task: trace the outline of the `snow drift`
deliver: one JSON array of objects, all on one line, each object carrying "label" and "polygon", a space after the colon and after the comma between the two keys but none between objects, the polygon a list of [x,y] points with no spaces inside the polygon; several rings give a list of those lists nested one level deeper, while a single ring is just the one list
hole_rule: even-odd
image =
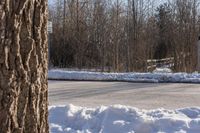
[{"label": "snow drift", "polygon": [[200,133],[200,109],[199,107],[174,110],[159,109],[155,110],[140,110],[136,108],[125,106],[118,105],[106,107],[104,106],[96,108],[90,108],[78,107],[71,105],[66,106],[53,106],[49,107],[49,119],[50,129],[51,133]]},{"label": "snow drift", "polygon": [[54,70],[49,70],[48,77],[49,79],[58,80],[80,80],[99,81],[120,81],[137,82],[141,82],[160,83],[168,83],[166,82],[175,83],[200,83],[200,74],[198,73],[194,73],[190,74],[186,73],[170,73],[170,71],[164,72],[160,70],[152,73],[103,73],[97,72],[77,71],[72,71]]}]

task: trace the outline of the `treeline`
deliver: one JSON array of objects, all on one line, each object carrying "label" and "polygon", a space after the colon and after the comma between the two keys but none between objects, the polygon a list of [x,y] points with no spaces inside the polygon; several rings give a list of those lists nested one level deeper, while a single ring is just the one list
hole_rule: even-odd
[{"label": "treeline", "polygon": [[49,17],[53,24],[53,32],[50,36],[51,40],[50,41],[50,59],[51,63],[54,67],[77,68],[81,69],[86,68],[90,69],[94,68],[103,71],[113,71],[117,72],[128,71],[147,71],[147,59],[159,59],[163,58],[174,57],[174,71],[180,71],[191,72],[196,69],[197,61],[197,53],[196,46],[200,29],[199,4],[198,0],[170,0],[166,3],[159,5],[156,0],[56,0],[49,6]]}]

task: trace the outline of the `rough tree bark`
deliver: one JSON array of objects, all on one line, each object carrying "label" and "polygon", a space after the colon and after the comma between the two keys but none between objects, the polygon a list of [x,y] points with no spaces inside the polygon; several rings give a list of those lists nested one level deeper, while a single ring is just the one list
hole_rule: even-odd
[{"label": "rough tree bark", "polygon": [[0,133],[48,133],[48,124],[47,120],[48,116],[48,108],[47,104],[48,100],[47,83],[47,0],[0,0]]}]

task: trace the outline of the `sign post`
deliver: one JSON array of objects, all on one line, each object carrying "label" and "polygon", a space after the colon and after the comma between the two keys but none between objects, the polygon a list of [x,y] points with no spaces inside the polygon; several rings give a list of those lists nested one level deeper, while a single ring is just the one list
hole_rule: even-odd
[{"label": "sign post", "polygon": [[197,45],[197,71],[200,72],[200,35],[199,38]]},{"label": "sign post", "polygon": [[50,68],[50,63],[51,65],[50,61],[50,57],[51,43],[51,35],[53,32],[53,26],[51,21],[48,21],[48,27],[47,25],[48,35],[48,68]]}]

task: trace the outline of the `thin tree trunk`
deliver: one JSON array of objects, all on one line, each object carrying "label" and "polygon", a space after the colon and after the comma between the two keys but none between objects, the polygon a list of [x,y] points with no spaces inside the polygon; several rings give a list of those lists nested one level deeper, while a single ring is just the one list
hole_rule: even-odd
[{"label": "thin tree trunk", "polygon": [[47,0],[1,0],[0,3],[0,70],[0,133],[48,133],[48,124],[47,120],[48,116],[48,108],[47,104],[48,100],[47,83],[47,37]]}]

